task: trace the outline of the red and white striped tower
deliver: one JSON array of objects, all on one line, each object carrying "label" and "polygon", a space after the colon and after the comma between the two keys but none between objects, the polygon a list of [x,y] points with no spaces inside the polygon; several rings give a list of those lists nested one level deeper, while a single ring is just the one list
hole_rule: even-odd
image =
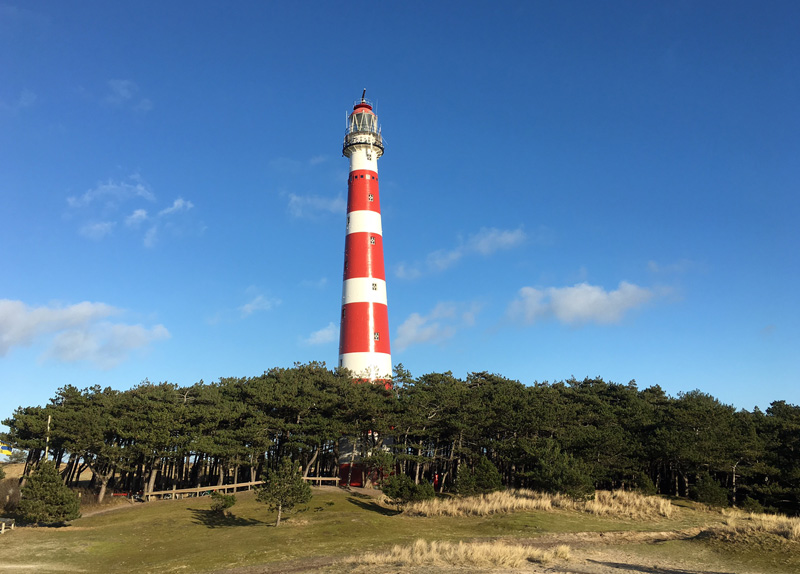
[{"label": "red and white striped tower", "polygon": [[360,101],[355,102],[353,112],[349,115],[343,146],[343,155],[350,159],[344,265],[339,355],[339,365],[352,371],[356,378],[369,381],[387,381],[391,379],[392,368],[390,350],[387,303],[377,162],[384,152],[384,148],[377,117],[370,102],[365,100],[365,89]]}]

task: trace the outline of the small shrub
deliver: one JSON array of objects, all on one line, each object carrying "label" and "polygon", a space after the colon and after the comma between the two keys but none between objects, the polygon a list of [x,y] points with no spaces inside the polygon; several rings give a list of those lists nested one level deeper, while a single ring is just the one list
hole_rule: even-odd
[{"label": "small shrub", "polygon": [[524,474],[529,487],[535,490],[553,493],[561,493],[577,500],[584,500],[592,497],[595,490],[589,467],[582,461],[563,451],[555,440],[549,439],[543,439],[536,445],[527,449],[536,461],[532,469]]},{"label": "small shrub", "polygon": [[746,496],[743,501],[739,504],[739,507],[742,511],[750,513],[764,513],[764,507],[757,500],[750,497]]},{"label": "small shrub", "polygon": [[456,490],[459,495],[466,496],[472,496],[494,492],[503,488],[501,476],[495,465],[484,456],[481,456],[478,460],[473,469],[461,466],[456,482]]},{"label": "small shrub", "polygon": [[17,513],[24,522],[35,523],[53,524],[62,523],[80,517],[80,501],[76,494],[63,483],[53,461],[44,461],[30,476],[21,491],[21,499],[17,508]]},{"label": "small shrub", "polygon": [[426,483],[417,485],[411,478],[404,474],[396,474],[391,476],[383,482],[381,489],[384,495],[388,498],[390,503],[394,505],[399,509],[406,504],[413,502],[418,502],[434,498],[435,494],[432,484]]},{"label": "small shrub", "polygon": [[0,512],[13,513],[16,509],[18,505],[20,497],[19,483],[18,479],[12,478],[8,478],[0,481]]},{"label": "small shrub", "polygon": [[656,486],[651,479],[646,473],[642,473],[637,475],[634,481],[635,490],[641,494],[648,496],[655,495],[657,492]]},{"label": "small shrub", "polygon": [[717,483],[709,473],[704,473],[699,476],[698,481],[694,487],[690,489],[690,497],[699,502],[715,506],[728,506],[728,490]]},{"label": "small shrub", "polygon": [[6,475],[4,470],[3,467],[0,466],[0,481],[4,480]]},{"label": "small shrub", "polygon": [[236,502],[236,497],[234,494],[228,495],[214,491],[211,495],[212,502],[211,503],[211,510],[223,516],[225,516],[227,509],[231,508]]}]

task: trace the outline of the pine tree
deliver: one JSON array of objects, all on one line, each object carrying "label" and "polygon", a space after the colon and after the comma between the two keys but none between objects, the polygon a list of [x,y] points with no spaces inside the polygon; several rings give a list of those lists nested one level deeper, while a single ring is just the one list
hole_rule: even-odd
[{"label": "pine tree", "polygon": [[45,461],[31,475],[21,491],[21,499],[17,511],[24,522],[52,524],[65,522],[80,517],[80,504],[77,495],[64,484],[53,462]]},{"label": "pine tree", "polygon": [[283,511],[291,511],[296,505],[307,503],[311,498],[312,494],[309,485],[300,477],[299,467],[293,463],[289,457],[284,457],[276,470],[267,470],[265,478],[265,485],[258,489],[256,497],[258,501],[267,504],[271,511],[277,511],[276,527],[280,525]]}]

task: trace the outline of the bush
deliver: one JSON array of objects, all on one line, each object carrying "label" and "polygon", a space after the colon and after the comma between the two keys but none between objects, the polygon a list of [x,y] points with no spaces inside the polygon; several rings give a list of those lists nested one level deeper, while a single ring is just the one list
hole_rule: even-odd
[{"label": "bush", "polygon": [[5,480],[5,472],[3,468],[1,466],[0,468],[0,480],[1,482],[4,478]]},{"label": "bush", "polygon": [[744,511],[755,514],[760,514],[765,512],[764,508],[760,502],[748,496],[745,496],[744,500],[739,504],[739,508]]},{"label": "bush", "polygon": [[645,473],[640,473],[642,474],[637,475],[634,481],[635,490],[644,495],[650,496],[656,494],[657,490],[655,485],[649,476]]},{"label": "bush", "polygon": [[212,502],[211,503],[211,510],[224,516],[226,514],[226,510],[232,507],[236,502],[236,498],[234,494],[228,495],[214,491],[211,495]]},{"label": "bush", "polygon": [[383,482],[381,489],[385,496],[389,499],[390,503],[394,505],[399,509],[404,505],[410,502],[415,502],[434,498],[435,494],[433,486],[429,483],[425,483],[417,485],[411,478],[404,474],[396,474],[391,476]]},{"label": "bush", "polygon": [[713,479],[709,473],[703,473],[699,475],[696,485],[690,489],[690,497],[699,502],[715,506],[728,506],[728,491]]},{"label": "bush", "polygon": [[456,482],[456,490],[459,495],[466,496],[473,496],[481,494],[485,494],[499,490],[503,488],[501,476],[495,465],[484,456],[481,456],[478,460],[473,469],[461,466]]},{"label": "bush", "polygon": [[12,478],[8,478],[0,481],[0,514],[4,511],[7,513],[14,513],[19,503],[20,495],[18,479]]},{"label": "bush", "polygon": [[21,491],[21,499],[17,508],[17,513],[22,521],[32,523],[55,524],[66,522],[80,517],[80,503],[76,494],[64,484],[53,462],[45,460],[30,476]]},{"label": "bush", "polygon": [[526,450],[531,454],[534,460],[533,468],[524,474],[528,488],[550,493],[561,493],[577,500],[582,500],[590,498],[594,495],[595,488],[588,466],[582,461],[561,450],[557,442],[546,438],[539,444]]}]

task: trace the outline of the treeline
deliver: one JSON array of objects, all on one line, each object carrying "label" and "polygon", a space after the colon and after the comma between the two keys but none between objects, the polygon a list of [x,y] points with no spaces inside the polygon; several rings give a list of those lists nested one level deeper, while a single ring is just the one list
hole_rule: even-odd
[{"label": "treeline", "polygon": [[[328,370],[324,364],[311,363],[271,370],[252,378],[226,378],[211,384],[200,382],[189,387],[146,381],[128,391],[63,386],[46,407],[20,407],[3,423],[11,429],[0,438],[28,452],[26,473],[49,451],[68,485],[87,469],[102,498],[108,488],[126,491],[195,487],[256,480],[286,455],[301,464],[306,475],[337,476],[340,462],[385,465],[387,450],[394,456],[392,467],[419,482],[434,482],[440,490],[454,490],[458,475],[488,459],[498,469],[505,486],[583,494],[595,488],[629,488],[794,514],[800,513],[800,408],[778,400],[765,411],[737,410],[698,390],[669,397],[657,386],[639,390],[634,382],[620,384],[591,379],[525,385],[492,373],[472,373],[462,380],[449,373],[433,373],[414,378],[399,364],[391,390],[381,385],[353,384],[350,373]],[[340,445],[355,444],[357,453],[340,453]]]}]

